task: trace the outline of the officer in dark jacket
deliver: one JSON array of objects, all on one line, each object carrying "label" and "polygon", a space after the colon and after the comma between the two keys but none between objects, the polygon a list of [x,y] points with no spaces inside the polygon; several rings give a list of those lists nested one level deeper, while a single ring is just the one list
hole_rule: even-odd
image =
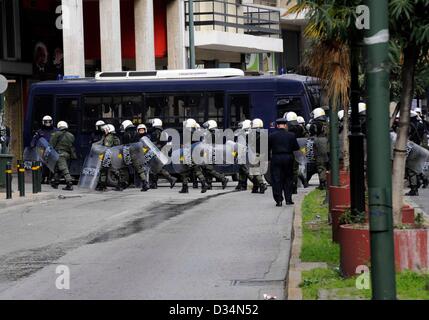
[{"label": "officer in dark jacket", "polygon": [[268,141],[268,148],[271,159],[271,169],[273,197],[278,207],[282,206],[283,199],[285,198],[287,206],[294,204],[292,200],[293,174],[293,167],[294,157],[293,152],[299,150],[299,146],[296,138],[294,134],[287,131],[287,119],[281,118],[276,121],[278,130],[270,135]]},{"label": "officer in dark jacket", "polygon": [[73,181],[71,176],[69,172],[68,163],[69,159],[77,159],[77,157],[74,145],[75,138],[73,134],[68,131],[68,125],[65,121],[60,121],[57,126],[59,131],[54,132],[51,136],[50,143],[54,149],[58,152],[59,158],[55,168],[54,177],[51,182],[51,186],[55,189],[57,189],[60,182],[60,175],[64,176],[66,183],[66,187],[62,190],[73,191]]}]

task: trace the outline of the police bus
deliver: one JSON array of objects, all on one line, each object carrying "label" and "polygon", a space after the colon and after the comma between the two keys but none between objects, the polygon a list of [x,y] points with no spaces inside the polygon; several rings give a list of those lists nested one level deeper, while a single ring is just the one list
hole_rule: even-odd
[{"label": "police bus", "polygon": [[193,70],[167,70],[148,72],[105,72],[97,74],[95,78],[49,81],[33,84],[30,90],[24,130],[24,145],[29,147],[34,131],[40,127],[43,116],[51,115],[56,123],[61,120],[67,122],[71,132],[76,136],[76,147],[79,159],[71,163],[70,170],[72,175],[79,175],[82,164],[90,149],[90,137],[95,128],[96,121],[101,120],[114,125],[118,130],[122,121],[128,119],[137,124],[144,123],[153,118],[163,119],[164,128],[182,129],[183,121],[192,117],[200,124],[210,119],[216,120],[221,128],[237,129],[238,123],[246,119],[262,118],[266,129],[270,127],[278,117],[282,117],[286,112],[293,111],[308,121],[312,110],[320,106],[320,87],[317,79],[296,75],[270,76],[245,76],[242,70],[234,69],[195,69]]}]

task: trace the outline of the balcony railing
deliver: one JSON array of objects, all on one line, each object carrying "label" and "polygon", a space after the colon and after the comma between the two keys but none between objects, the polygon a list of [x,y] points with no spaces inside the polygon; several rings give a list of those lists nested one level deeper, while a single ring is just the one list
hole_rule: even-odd
[{"label": "balcony railing", "polygon": [[[258,36],[279,38],[281,33],[280,26],[280,12],[276,10],[272,10],[255,6],[240,4],[239,1],[225,0],[194,0],[194,23],[196,31],[208,31],[213,30],[227,32],[248,34]],[[186,26],[188,29],[189,23],[189,2],[185,1]]]}]

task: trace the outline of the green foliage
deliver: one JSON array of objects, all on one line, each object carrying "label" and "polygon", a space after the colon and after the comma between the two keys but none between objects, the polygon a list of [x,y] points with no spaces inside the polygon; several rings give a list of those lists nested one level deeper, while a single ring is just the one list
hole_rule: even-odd
[{"label": "green foliage", "polygon": [[332,231],[331,227],[328,223],[328,208],[327,204],[324,204],[325,192],[320,190],[314,190],[305,197],[302,205],[303,231],[301,255],[300,257],[303,262],[325,262],[331,265],[339,265],[339,245],[332,242]]},{"label": "green foliage", "polygon": [[[300,286],[303,291],[303,299],[310,300],[317,300],[319,289],[336,289],[336,298],[347,298],[351,299],[355,298],[364,299],[371,299],[371,290],[360,290],[356,289],[356,277],[346,279],[342,278],[336,269],[331,268],[329,269],[315,269],[303,272],[302,277],[303,281]],[[398,300],[429,300],[429,274],[421,274],[409,271],[404,271],[396,275],[397,293]]]},{"label": "green foliage", "polygon": [[354,214],[353,215],[350,209],[347,209],[344,213],[339,219],[339,223],[342,224],[362,224],[366,222],[366,219],[365,212],[357,212]]}]

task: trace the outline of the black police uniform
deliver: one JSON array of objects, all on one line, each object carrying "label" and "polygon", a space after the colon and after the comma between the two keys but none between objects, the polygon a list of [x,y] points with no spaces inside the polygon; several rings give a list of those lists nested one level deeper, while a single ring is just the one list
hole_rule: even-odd
[{"label": "black police uniform", "polygon": [[[273,197],[279,207],[285,197],[285,199],[287,204],[293,204],[292,199],[293,177],[293,169],[294,157],[293,152],[299,150],[299,146],[295,134],[287,131],[287,129],[279,129],[269,136],[269,153],[271,157],[271,177],[272,181]],[[282,119],[277,120],[277,124],[287,123]]]}]

